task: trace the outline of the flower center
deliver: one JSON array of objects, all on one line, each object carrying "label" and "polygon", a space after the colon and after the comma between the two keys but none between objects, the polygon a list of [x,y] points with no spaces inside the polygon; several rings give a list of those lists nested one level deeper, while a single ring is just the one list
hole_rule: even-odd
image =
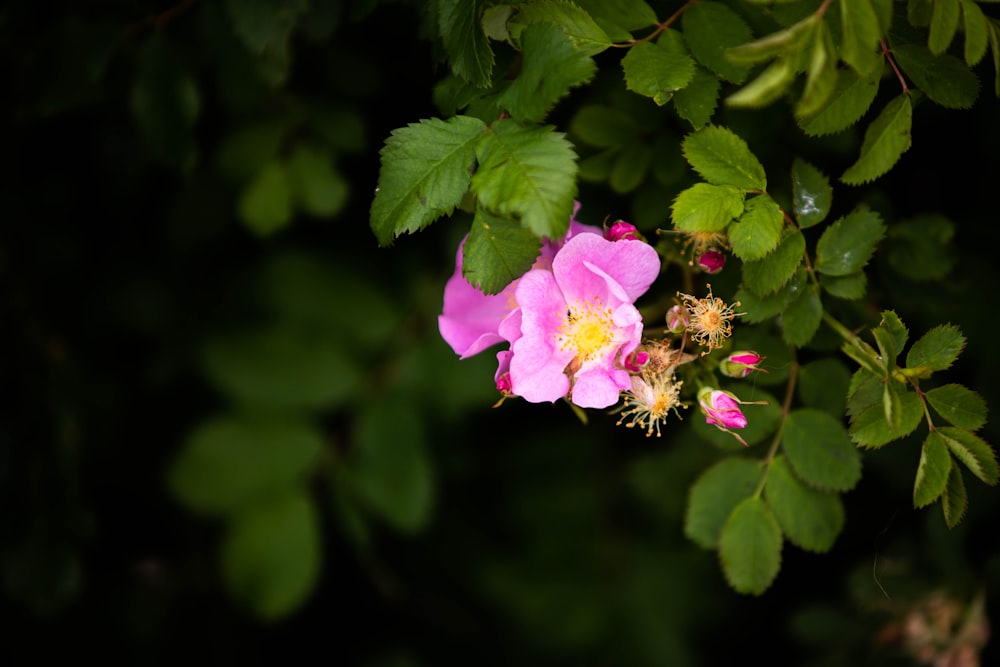
[{"label": "flower center", "polygon": [[578,301],[566,311],[563,322],[556,332],[556,336],[560,349],[574,351],[576,360],[582,363],[599,357],[616,339],[616,327],[612,320],[612,310],[604,306],[599,297],[595,296],[592,300],[584,302]]}]

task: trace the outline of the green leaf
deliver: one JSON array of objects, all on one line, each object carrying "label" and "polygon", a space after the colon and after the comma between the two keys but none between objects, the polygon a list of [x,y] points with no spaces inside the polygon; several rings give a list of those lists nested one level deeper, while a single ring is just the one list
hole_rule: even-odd
[{"label": "green leaf", "polygon": [[765,499],[772,510],[784,535],[795,545],[805,550],[820,553],[829,551],[843,527],[845,520],[845,512],[840,498],[837,494],[817,490],[802,483],[787,463],[785,457],[778,455],[769,468],[765,493]]},{"label": "green leaf", "polygon": [[778,204],[766,193],[749,198],[746,202],[743,214],[728,227],[727,235],[733,254],[745,261],[761,260],[776,247],[780,241],[784,222],[783,214]]},{"label": "green leaf", "polygon": [[845,171],[840,180],[850,185],[859,185],[876,179],[890,170],[911,145],[912,107],[910,97],[906,94],[901,94],[888,103],[866,130],[859,159]]},{"label": "green leaf", "polygon": [[895,428],[886,421],[884,398],[886,386],[879,377],[869,372],[858,370],[864,379],[852,385],[852,392],[848,398],[848,412],[850,419],[849,435],[857,445],[870,448],[878,448],[893,440],[907,436],[916,429],[924,415],[922,403],[915,392],[907,391],[898,395],[898,405],[899,421]]},{"label": "green leaf", "polygon": [[794,80],[797,73],[793,63],[788,58],[778,58],[764,69],[756,78],[739,90],[727,97],[725,101],[728,106],[740,108],[762,108],[776,101],[785,94]]},{"label": "green leaf", "polygon": [[791,174],[793,190],[793,208],[799,228],[804,229],[815,225],[823,221],[828,214],[832,203],[832,189],[826,176],[815,167],[799,158],[795,158],[792,167]]},{"label": "green leaf", "polygon": [[258,58],[258,70],[267,81],[275,86],[284,82],[289,71],[291,59],[289,45],[291,34],[302,15],[308,10],[307,0],[227,0],[226,5],[231,18],[234,31],[242,41],[249,52]]},{"label": "green leaf", "polygon": [[931,52],[936,55],[945,52],[952,41],[957,30],[960,16],[959,0],[934,0],[931,21],[929,28],[928,46]]},{"label": "green leaf", "polygon": [[731,186],[749,191],[766,191],[767,181],[763,167],[742,138],[727,128],[719,126],[707,126],[686,136],[681,146],[685,157],[694,169],[707,181],[715,185]]},{"label": "green leaf", "polygon": [[802,49],[808,45],[816,27],[822,19],[818,13],[811,13],[805,18],[790,26],[750,42],[726,50],[726,56],[729,61],[735,64],[749,66],[756,65],[777,58],[790,61],[779,57],[783,54],[793,53]]},{"label": "green leaf", "polygon": [[926,94],[934,102],[944,107],[954,109],[967,109],[972,107],[978,95],[979,85],[977,77],[961,60],[949,54],[934,55],[926,47],[915,44],[899,44],[892,49],[897,63],[906,75],[913,81],[914,85]]},{"label": "green leaf", "polygon": [[797,347],[803,347],[811,340],[818,330],[822,320],[823,308],[818,289],[815,285],[808,285],[802,289],[798,295],[790,301],[782,316],[781,320],[783,339],[790,345]]},{"label": "green leaf", "polygon": [[740,216],[744,209],[744,193],[736,187],[703,183],[697,183],[678,194],[671,206],[671,219],[676,229],[683,231],[721,231],[734,219]]},{"label": "green leaf", "polygon": [[840,58],[860,74],[865,75],[870,73],[880,65],[879,41],[881,36],[879,22],[870,0],[842,0],[839,6],[841,17],[841,37]]},{"label": "green leaf", "polygon": [[932,430],[923,442],[920,459],[914,483],[913,498],[914,507],[919,508],[927,506],[937,500],[945,490],[952,465],[951,456],[943,437]]},{"label": "green leaf", "polygon": [[790,464],[800,478],[812,487],[823,490],[845,492],[855,487],[861,476],[861,459],[857,449],[853,446],[841,421],[826,412],[811,408],[800,408],[789,413],[782,432],[784,452]]},{"label": "green leaf", "polygon": [[732,83],[741,84],[746,78],[749,72],[749,67],[731,62],[725,55],[727,49],[741,45],[751,40],[753,33],[745,21],[732,9],[724,3],[707,0],[703,0],[688,7],[682,16],[682,27],[686,41],[693,56],[702,64],[721,78]]},{"label": "green leaf", "polygon": [[643,0],[575,0],[575,4],[582,8],[608,31],[608,26],[604,24],[616,26],[620,31],[631,31],[647,27],[658,23],[656,12]]},{"label": "green leaf", "polygon": [[734,298],[740,302],[740,311],[743,312],[742,320],[750,324],[760,323],[783,312],[787,306],[807,283],[805,268],[799,267],[789,281],[781,288],[769,295],[759,296],[744,288],[739,289]]},{"label": "green leaf", "polygon": [[947,384],[930,390],[925,393],[925,397],[935,411],[953,425],[972,431],[978,430],[986,423],[987,415],[987,405],[979,394],[959,384]]},{"label": "green leaf", "polygon": [[416,406],[398,396],[389,396],[365,406],[357,418],[355,439],[347,460],[351,488],[369,509],[398,531],[411,534],[421,530],[429,520],[434,500],[434,471],[426,451],[424,422]]},{"label": "green leaf", "polygon": [[916,27],[928,27],[931,21],[933,10],[933,0],[908,0],[907,5],[907,18],[910,24]]},{"label": "green leaf", "polygon": [[962,519],[967,508],[967,494],[960,467],[952,464],[948,477],[946,489],[942,497],[942,508],[946,524],[950,528],[954,528]]},{"label": "green leaf", "polygon": [[311,215],[319,217],[330,217],[339,213],[347,202],[349,186],[346,180],[333,167],[332,157],[328,152],[307,144],[299,144],[287,162],[287,176],[293,200],[302,210]]},{"label": "green leaf", "polygon": [[882,68],[876,66],[870,75],[860,76],[852,70],[842,70],[837,80],[836,86],[830,96],[829,102],[813,115],[806,118],[796,116],[796,122],[808,136],[823,136],[837,133],[851,126],[861,119],[871,106],[878,91]]},{"label": "green leaf", "polygon": [[653,148],[650,143],[637,141],[621,150],[613,165],[609,175],[608,184],[615,193],[625,193],[632,192],[643,183],[649,171],[653,155]]},{"label": "green leaf", "polygon": [[743,263],[742,275],[744,287],[758,296],[766,296],[775,292],[787,283],[795,273],[802,261],[806,246],[804,237],[800,231],[793,229],[786,229],[778,246],[771,254],[761,260]]},{"label": "green leaf", "polygon": [[303,604],[316,586],[321,566],[321,549],[319,515],[311,500],[299,491],[292,491],[244,509],[231,520],[220,549],[223,578],[230,593],[260,618],[270,620],[287,616]]},{"label": "green leaf", "polygon": [[887,238],[887,255],[889,264],[898,272],[911,280],[923,282],[942,279],[950,272],[955,262],[955,255],[952,242],[955,232],[955,226],[949,219],[937,214],[925,214],[896,224],[890,227]]},{"label": "green leaf", "polygon": [[931,371],[940,371],[949,368],[964,348],[966,340],[959,328],[953,325],[948,324],[937,326],[930,330],[912,345],[906,359],[906,366],[912,370],[922,366]]},{"label": "green leaf", "polygon": [[835,276],[819,275],[820,283],[823,289],[833,296],[844,299],[851,300],[856,300],[860,299],[865,295],[867,286],[867,278],[863,270],[855,273],[842,276]]},{"label": "green leaf", "polygon": [[521,31],[520,27],[538,23],[549,23],[561,29],[571,40],[575,49],[589,56],[605,51],[611,44],[611,39],[607,34],[588,13],[572,2],[565,0],[541,0],[519,4],[517,12],[510,23],[511,34],[515,40],[521,40]]},{"label": "green leaf", "polygon": [[241,184],[251,179],[276,158],[279,152],[285,131],[283,124],[272,122],[261,122],[238,126],[225,137],[215,157],[216,163],[220,172],[235,184]]},{"label": "green leaf", "polygon": [[502,217],[518,220],[539,237],[561,238],[567,230],[576,192],[576,155],[563,134],[555,131],[551,126],[526,126],[505,118],[494,123],[477,149],[480,167],[472,179],[472,191],[479,196],[480,205]]},{"label": "green leaf", "polygon": [[826,105],[835,89],[839,76],[837,50],[825,20],[819,24],[810,50],[804,89],[794,109],[796,116],[807,117],[814,114]]},{"label": "green leaf", "polygon": [[237,213],[244,224],[260,237],[266,237],[287,226],[292,219],[292,194],[285,162],[275,160],[265,165],[244,188],[240,194],[237,204]]},{"label": "green leaf", "polygon": [[470,233],[463,247],[463,274],[467,281],[487,294],[497,294],[513,281],[528,271],[538,256],[541,243],[536,235],[514,222],[493,216],[489,212],[477,209]]},{"label": "green leaf", "polygon": [[959,460],[979,479],[990,486],[996,485],[1000,479],[1000,473],[995,452],[987,442],[972,432],[956,427],[941,427],[933,431],[942,437],[953,456]]},{"label": "green leaf", "polygon": [[691,486],[685,516],[684,531],[686,536],[704,549],[716,549],[723,525],[736,506],[743,500],[752,496],[761,478],[762,467],[759,461],[744,458],[730,457],[722,460],[706,470]]},{"label": "green leaf", "polygon": [[656,104],[662,106],[670,100],[674,92],[683,88],[693,79],[695,68],[695,62],[688,53],[681,37],[676,31],[668,30],[662,34],[655,45],[648,42],[641,42],[629,49],[621,62],[627,89],[644,96],[652,98]]},{"label": "green leaf", "polygon": [[[900,353],[905,346],[909,336],[907,328],[894,311],[888,310],[882,311],[882,318],[877,328],[872,332],[879,331],[884,331],[890,338],[894,357]],[[887,354],[887,350],[883,350],[883,355]]]},{"label": "green leaf", "polygon": [[569,127],[570,132],[574,137],[578,138],[580,143],[600,148],[620,147],[633,141],[639,136],[640,129],[631,115],[623,110],[601,105],[588,104],[580,107],[571,119]]},{"label": "green leaf", "polygon": [[508,110],[513,118],[528,122],[541,122],[560,99],[568,94],[569,90],[590,80],[598,68],[591,57],[575,48],[571,39],[558,27],[547,24],[537,24],[526,27],[521,38],[522,56],[521,68],[517,76],[500,96],[497,103],[500,108]]},{"label": "green leaf", "polygon": [[485,88],[490,86],[494,64],[494,54],[480,22],[483,4],[480,0],[438,0],[438,34],[441,39],[453,73],[478,88]]},{"label": "green leaf", "polygon": [[988,27],[987,20],[982,10],[974,0],[960,0],[963,17],[963,27],[965,35],[964,52],[963,52],[965,63],[971,67],[976,65],[985,55],[988,43]]},{"label": "green leaf", "polygon": [[841,276],[857,272],[865,266],[874,253],[876,245],[884,235],[885,227],[878,213],[868,210],[857,210],[839,219],[825,229],[817,244],[815,266],[816,270],[827,275]]},{"label": "green leaf", "polygon": [[994,92],[996,96],[1000,96],[1000,25],[991,21],[986,24],[988,32],[987,36],[991,52],[993,57],[994,75]]},{"label": "green leaf", "polygon": [[769,587],[780,570],[782,539],[781,529],[772,511],[760,497],[751,497],[741,502],[734,510],[725,523],[719,540],[719,552],[724,573],[729,584],[736,592],[760,595]]},{"label": "green leaf", "polygon": [[331,336],[289,323],[256,329],[243,329],[230,333],[216,334],[207,339],[202,349],[202,360],[204,371],[213,385],[235,402],[255,409],[308,410],[327,409],[341,404],[351,397],[361,380],[358,358]]},{"label": "green leaf", "polygon": [[829,357],[806,363],[801,366],[798,377],[797,390],[802,403],[809,408],[816,408],[840,420],[844,415],[851,374],[845,365],[837,358]]},{"label": "green leaf", "polygon": [[718,105],[721,84],[718,78],[700,67],[696,67],[692,78],[688,85],[674,93],[673,100],[675,109],[680,116],[691,123],[694,129],[702,128],[710,121]]},{"label": "green leaf", "polygon": [[476,148],[486,127],[481,120],[465,116],[456,116],[448,120],[427,119],[393,131],[381,151],[381,167],[376,191],[371,208],[371,226],[380,245],[389,245],[397,235],[422,229],[443,215],[451,214],[469,188],[470,176],[476,157]]},{"label": "green leaf", "polygon": [[324,445],[323,434],[308,423],[292,418],[273,418],[244,415],[223,415],[200,424],[186,438],[177,457],[168,468],[167,482],[173,495],[190,510],[207,516],[224,516],[269,495],[291,488],[300,482],[315,464]]}]

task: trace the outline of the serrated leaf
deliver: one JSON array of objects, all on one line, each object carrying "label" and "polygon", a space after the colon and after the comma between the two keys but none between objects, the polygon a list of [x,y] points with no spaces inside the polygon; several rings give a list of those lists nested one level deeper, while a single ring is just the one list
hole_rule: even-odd
[{"label": "serrated leaf", "polygon": [[292,219],[292,196],[285,163],[275,159],[263,167],[246,185],[241,192],[237,201],[237,213],[243,223],[260,237],[266,237],[287,226]]},{"label": "serrated leaf", "polygon": [[673,98],[674,106],[679,116],[690,122],[695,129],[699,129],[709,123],[718,105],[721,84],[718,78],[704,69],[696,66],[693,77],[688,85],[674,93]]},{"label": "serrated leaf", "polygon": [[811,486],[820,490],[845,492],[855,487],[861,476],[861,459],[857,449],[853,446],[841,421],[820,410],[811,408],[800,408],[789,413],[782,432],[784,453],[798,477]]},{"label": "serrated leaf", "polygon": [[694,170],[700,174],[709,183],[734,187],[749,191],[766,191],[767,181],[763,166],[750,150],[745,140],[727,128],[719,126],[707,126],[686,136],[682,144],[682,151]]},{"label": "serrated leaf", "polygon": [[804,237],[800,231],[793,229],[786,229],[778,246],[771,254],[761,260],[743,263],[742,275],[744,287],[759,296],[766,296],[775,292],[787,283],[792,277],[803,260],[806,245]]},{"label": "serrated leaf", "polygon": [[724,523],[736,505],[753,494],[761,478],[762,467],[759,461],[743,458],[730,457],[722,460],[706,470],[691,486],[685,515],[684,530],[687,537],[705,549],[716,549]]},{"label": "serrated leaf", "polygon": [[494,122],[475,151],[481,166],[471,180],[472,191],[479,197],[480,205],[501,217],[518,220],[539,237],[561,238],[567,230],[576,192],[576,156],[565,136],[550,126],[524,126],[512,120],[506,119]]},{"label": "serrated leaf", "polygon": [[891,336],[892,345],[897,355],[905,346],[909,336],[908,330],[905,325],[894,311],[890,310],[886,310],[882,312],[882,317],[878,329],[883,330]]},{"label": "serrated leaf", "polygon": [[562,97],[568,94],[569,90],[590,80],[598,68],[591,57],[575,48],[571,39],[558,27],[547,24],[537,24],[526,27],[521,37],[522,57],[521,68],[516,77],[497,99],[499,108],[508,110],[512,118],[528,122],[540,122]]},{"label": "serrated leaf", "polygon": [[826,217],[832,204],[832,189],[826,176],[815,167],[799,158],[795,158],[792,166],[791,175],[793,190],[793,208],[799,228],[804,229],[815,225],[823,221]]},{"label": "serrated leaf", "polygon": [[822,320],[823,308],[818,287],[814,285],[808,285],[802,289],[796,297],[790,301],[782,316],[781,322],[783,339],[790,345],[797,347],[803,347],[811,340],[818,330]]},{"label": "serrated leaf", "polygon": [[988,43],[988,31],[987,20],[982,10],[974,0],[960,0],[963,17],[963,28],[965,35],[964,49],[963,54],[966,64],[973,67],[984,57]]},{"label": "serrated leaf", "polygon": [[745,80],[749,72],[749,67],[733,63],[725,55],[726,50],[748,42],[753,36],[752,30],[740,16],[724,3],[705,0],[689,6],[682,16],[682,27],[686,41],[693,56],[702,64],[721,78],[732,83],[739,84]]},{"label": "serrated leaf", "polygon": [[842,276],[833,276],[819,275],[820,283],[823,289],[831,295],[840,298],[850,300],[856,300],[860,299],[865,295],[867,287],[867,278],[863,270],[855,273]]},{"label": "serrated leaf", "polygon": [[979,82],[976,76],[963,61],[946,53],[934,56],[927,47],[916,44],[901,44],[894,47],[892,53],[903,72],[913,81],[914,85],[927,95],[934,102],[944,107],[954,109],[967,109],[972,107],[978,95]]},{"label": "serrated leaf", "polygon": [[719,553],[724,574],[731,587],[738,592],[759,595],[769,587],[780,570],[782,539],[781,529],[773,513],[760,497],[751,497],[743,501],[735,508],[723,527],[719,542]]},{"label": "serrated leaf", "polygon": [[962,519],[967,508],[967,494],[960,467],[952,464],[949,474],[945,491],[941,496],[943,512],[946,524],[950,528],[954,528]]},{"label": "serrated leaf", "polygon": [[300,482],[316,462],[324,444],[323,434],[306,422],[291,418],[269,418],[244,415],[223,415],[198,425],[186,438],[177,457],[169,466],[167,480],[173,496],[190,510],[208,516],[223,516],[276,492],[282,492]]},{"label": "serrated leaf", "polygon": [[928,46],[931,52],[936,55],[944,52],[951,43],[958,28],[960,13],[959,0],[934,0],[928,38]]},{"label": "serrated leaf", "polygon": [[380,245],[388,245],[400,234],[413,232],[425,227],[443,215],[450,214],[468,190],[471,171],[476,159],[476,148],[486,127],[482,121],[468,116],[456,116],[446,121],[434,118],[424,120],[393,131],[381,151],[381,167],[376,191],[371,208],[371,226]]},{"label": "serrated leaf", "polygon": [[580,107],[571,119],[569,127],[571,134],[579,139],[580,143],[600,148],[619,147],[631,142],[638,136],[640,129],[631,115],[623,110],[601,105],[588,104]]},{"label": "serrated leaf", "polygon": [[765,491],[765,499],[772,510],[785,536],[791,542],[804,550],[821,553],[829,551],[845,524],[845,513],[840,497],[835,493],[821,491],[803,484],[788,464],[784,456],[778,455],[773,461],[769,469]]},{"label": "serrated leaf", "polygon": [[746,202],[743,214],[728,227],[727,234],[731,250],[736,256],[745,261],[759,260],[774,250],[780,240],[784,223],[784,217],[778,204],[766,193],[749,198]]},{"label": "serrated leaf", "polygon": [[944,370],[951,366],[964,348],[966,340],[958,327],[948,324],[937,326],[930,330],[914,343],[907,355],[906,362],[907,367],[913,369],[923,366],[932,371]]},{"label": "serrated leaf", "polygon": [[897,271],[909,279],[922,282],[943,279],[951,270],[955,261],[955,252],[952,246],[955,230],[954,224],[943,216],[935,214],[926,214],[893,225],[889,230],[887,240],[887,252],[889,264]]},{"label": "serrated leaf", "polygon": [[759,296],[744,288],[739,289],[734,297],[741,304],[740,311],[744,313],[741,319],[750,324],[760,323],[783,312],[790,301],[794,299],[807,282],[804,268],[799,267],[790,280],[781,288],[769,295]]},{"label": "serrated leaf", "polygon": [[648,42],[641,42],[631,48],[621,61],[627,89],[644,96],[652,98],[656,104],[662,106],[670,100],[674,92],[685,87],[694,76],[695,62],[688,53],[682,39],[675,30],[669,30],[664,32],[654,45]]},{"label": "serrated leaf", "polygon": [[864,380],[852,387],[853,391],[848,398],[848,413],[850,417],[850,425],[848,432],[852,440],[861,447],[877,448],[911,433],[916,429],[924,415],[922,403],[916,393],[908,390],[899,395],[899,425],[895,429],[886,421],[884,405],[885,385],[879,377],[871,373],[863,373]]},{"label": "serrated leaf", "polygon": [[830,357],[806,363],[801,366],[798,377],[797,389],[800,399],[805,406],[821,410],[839,420],[843,418],[851,375],[846,366],[837,358]]},{"label": "serrated leaf", "polygon": [[575,4],[581,7],[600,24],[608,23],[615,26],[624,31],[632,31],[656,24],[658,20],[655,11],[643,0],[575,0]]},{"label": "serrated leaf", "polygon": [[841,18],[841,37],[840,58],[862,75],[871,73],[881,63],[881,57],[878,51],[881,34],[879,22],[870,0],[842,0],[839,6]]},{"label": "serrated leaf", "polygon": [[439,0],[438,5],[438,32],[453,73],[480,89],[490,86],[494,61],[494,54],[482,27],[480,19],[483,3],[479,0]]},{"label": "serrated leaf", "polygon": [[756,40],[726,50],[725,55],[731,63],[747,66],[753,66],[781,56],[782,54],[791,53],[802,49],[809,41],[814,29],[823,18],[817,13],[811,13],[805,18],[786,28],[769,34]]},{"label": "serrated leaf", "polygon": [[725,102],[729,107],[762,108],[778,100],[788,90],[795,78],[797,72],[791,60],[784,58],[779,58],[770,64],[755,78],[742,88],[726,98]]},{"label": "serrated leaf", "polygon": [[937,500],[945,490],[952,465],[951,456],[943,437],[932,430],[923,442],[920,459],[914,483],[913,498],[914,507],[919,508],[927,506]]},{"label": "serrated leaf", "polygon": [[901,94],[888,103],[866,130],[859,159],[845,171],[841,177],[841,181],[850,185],[858,185],[874,180],[889,171],[899,160],[902,155],[911,146],[912,104],[908,94]]},{"label": "serrated leaf", "polygon": [[805,83],[802,94],[795,106],[795,116],[810,117],[825,106],[836,87],[839,76],[837,50],[826,22],[821,22],[815,32],[810,50]]},{"label": "serrated leaf", "polygon": [[947,384],[927,391],[925,397],[935,411],[953,425],[962,428],[972,431],[978,430],[986,423],[987,415],[987,407],[985,402],[979,394],[959,384]]},{"label": "serrated leaf", "polygon": [[978,478],[985,483],[992,486],[997,484],[1000,479],[1000,470],[994,450],[987,442],[972,432],[956,427],[941,427],[933,431],[941,436],[954,457],[960,461]]},{"label": "serrated leaf", "polygon": [[813,115],[806,118],[797,117],[796,121],[806,134],[812,136],[823,136],[839,132],[851,126],[861,119],[871,106],[876,96],[881,78],[881,67],[875,67],[871,74],[863,77],[851,70],[842,70],[827,104]]},{"label": "serrated leaf", "polygon": [[493,215],[481,209],[477,209],[469,235],[463,246],[463,274],[467,281],[486,294],[497,294],[513,281],[529,270],[539,253],[541,242],[533,233],[516,223]]},{"label": "serrated leaf", "polygon": [[261,618],[270,620],[286,616],[300,606],[312,591],[318,579],[321,565],[321,549],[319,515],[312,502],[303,492],[295,490],[244,509],[230,521],[221,548],[222,575],[229,592]]},{"label": "serrated leaf", "polygon": [[520,40],[521,27],[538,23],[549,23],[561,29],[571,40],[576,49],[589,56],[602,52],[610,46],[612,41],[605,31],[595,22],[591,15],[572,2],[565,0],[543,0],[520,4],[510,24],[511,35],[516,40]]},{"label": "serrated leaf", "polygon": [[[886,422],[892,429],[897,429],[900,427],[902,416],[901,392],[897,389],[894,382],[887,382],[883,388],[883,411]],[[891,373],[891,366],[887,371]]]},{"label": "serrated leaf", "polygon": [[827,275],[847,275],[862,270],[874,253],[876,244],[884,236],[885,228],[878,213],[870,210],[857,210],[839,219],[825,229],[817,244],[815,266],[816,270]]},{"label": "serrated leaf", "polygon": [[721,231],[734,219],[740,216],[744,209],[744,193],[736,187],[701,183],[696,184],[680,192],[671,205],[671,219],[676,229],[683,231]]}]

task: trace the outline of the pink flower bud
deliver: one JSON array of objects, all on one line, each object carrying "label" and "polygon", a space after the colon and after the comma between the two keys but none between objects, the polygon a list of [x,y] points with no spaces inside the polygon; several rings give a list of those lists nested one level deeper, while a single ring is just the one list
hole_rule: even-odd
[{"label": "pink flower bud", "polygon": [[675,305],[667,311],[666,318],[667,329],[672,333],[677,334],[681,333],[688,328],[690,320],[688,310],[680,305]]},{"label": "pink flower bud", "polygon": [[649,353],[639,350],[637,350],[624,359],[624,363],[625,369],[632,373],[639,373],[643,367],[648,364],[650,357]]},{"label": "pink flower bud", "polygon": [[707,250],[699,256],[697,261],[700,269],[704,272],[710,274],[715,274],[721,271],[725,266],[726,262],[726,258],[725,254],[715,248]]},{"label": "pink flower bud", "polygon": [[619,219],[611,225],[605,232],[605,239],[613,242],[627,239],[636,240],[644,240],[642,236],[634,225]]},{"label": "pink flower bud", "polygon": [[740,401],[734,396],[728,392],[704,386],[698,393],[699,404],[702,411],[706,416],[706,423],[717,426],[724,430],[745,428],[748,423],[740,408]]},{"label": "pink flower bud", "polygon": [[720,364],[719,370],[726,376],[734,378],[744,378],[754,371],[766,372],[758,366],[765,358],[754,351],[739,351],[731,354],[725,359]]}]

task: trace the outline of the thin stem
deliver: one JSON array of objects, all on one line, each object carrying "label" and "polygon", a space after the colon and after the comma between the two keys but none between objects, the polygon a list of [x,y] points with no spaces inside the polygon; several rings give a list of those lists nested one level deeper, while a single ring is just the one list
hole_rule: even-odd
[{"label": "thin stem", "polygon": [[650,41],[669,28],[685,11],[698,2],[698,0],[688,0],[685,4],[676,11],[666,20],[658,24],[652,32],[644,37],[637,39],[632,39],[622,43],[612,43],[610,46],[614,48],[630,48],[638,43]]},{"label": "thin stem", "polygon": [[903,94],[908,94],[909,89],[901,72],[892,57],[891,52],[885,40],[881,38],[880,42],[883,53],[896,75],[901,85]]},{"label": "thin stem", "polygon": [[796,360],[792,364],[781,411],[781,420],[778,428],[772,440],[768,453],[762,461],[765,467],[765,471],[761,478],[754,493],[754,497],[758,497],[762,493],[766,483],[770,466],[777,454],[782,438],[784,425],[790,412],[794,394],[795,387],[797,383],[797,377],[800,367]]}]

